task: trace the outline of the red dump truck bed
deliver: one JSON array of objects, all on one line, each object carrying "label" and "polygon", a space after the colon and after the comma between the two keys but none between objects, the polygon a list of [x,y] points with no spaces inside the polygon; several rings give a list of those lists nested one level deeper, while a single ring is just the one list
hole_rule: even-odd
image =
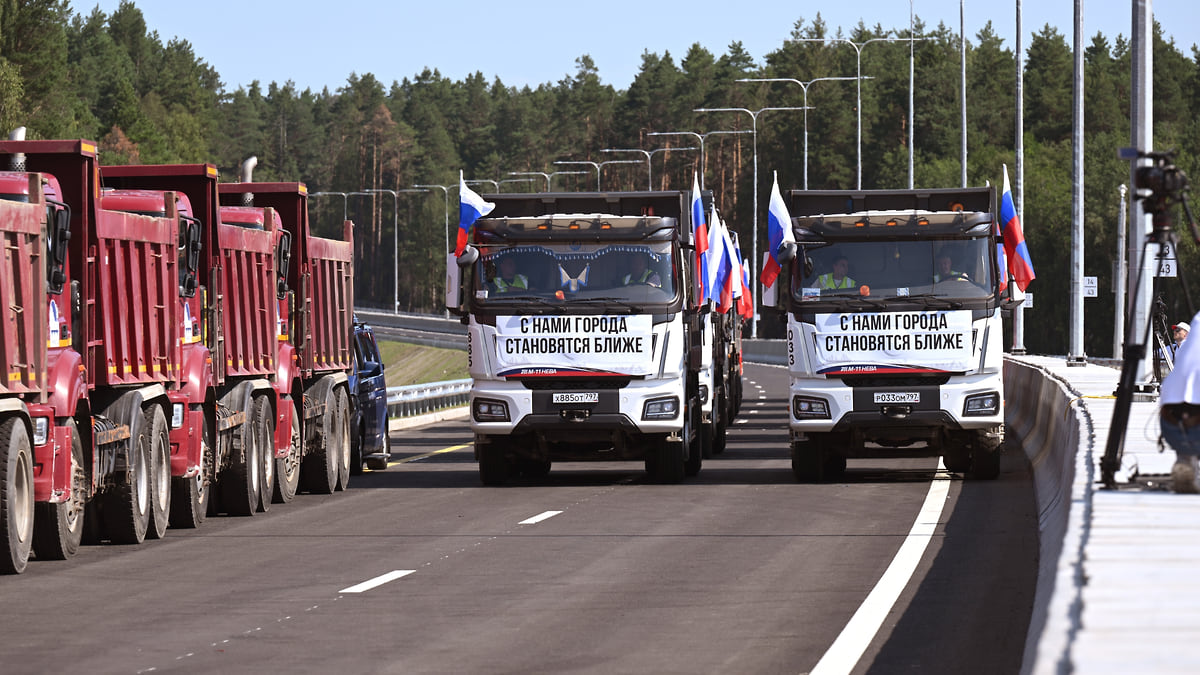
[{"label": "red dump truck bed", "polygon": [[[284,229],[291,233],[293,258],[287,272],[287,284],[295,293],[295,306],[292,313],[293,323],[290,333],[299,355],[301,375],[307,379],[322,372],[349,371],[353,361],[353,235],[351,222],[344,223],[344,241],[311,236],[307,210],[307,190],[303,183],[224,183],[219,185],[221,204],[227,206],[250,206],[275,209]],[[246,203],[245,194],[252,197],[252,203]]]},{"label": "red dump truck bed", "polygon": [[0,271],[0,357],[6,368],[6,377],[0,380],[0,396],[37,394],[44,393],[48,323],[46,315],[47,302],[44,273],[30,274],[30,270],[44,270],[46,249],[44,224],[46,213],[37,174],[12,174],[0,177],[0,193],[7,193],[3,186],[5,179],[24,182],[23,191],[28,195],[29,203],[23,203],[0,197],[0,240],[4,253]]},{"label": "red dump truck bed", "polygon": [[102,211],[98,207],[100,188],[96,144],[82,140],[47,140],[43,141],[0,141],[0,156],[26,153],[26,171],[49,173],[57,177],[63,193],[59,198],[71,207],[70,262],[81,285],[81,324],[75,329],[82,334],[83,357],[89,387],[124,386],[165,382],[181,377],[181,323],[177,266],[178,220]]},{"label": "red dump truck bed", "polygon": [[276,276],[274,248],[274,219],[268,217],[262,230],[222,223],[219,214],[216,167],[210,164],[186,164],[182,165],[136,165],[103,167],[104,186],[121,189],[173,190],[187,195],[192,211],[190,215],[199,221],[203,230],[199,284],[208,291],[207,306],[220,320],[206,327],[207,343],[213,354],[213,373],[216,384],[223,384],[227,377],[268,377],[276,373]]}]

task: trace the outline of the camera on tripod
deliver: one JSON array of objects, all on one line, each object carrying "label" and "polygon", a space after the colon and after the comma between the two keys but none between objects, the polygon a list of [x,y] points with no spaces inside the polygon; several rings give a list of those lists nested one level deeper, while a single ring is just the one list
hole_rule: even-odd
[{"label": "camera on tripod", "polygon": [[[1159,216],[1164,215],[1166,210],[1175,203],[1186,203],[1186,194],[1190,185],[1187,175],[1174,164],[1175,150],[1158,152],[1152,151],[1142,151],[1132,148],[1122,148],[1118,153],[1120,158],[1132,161],[1140,159],[1150,159],[1152,164],[1137,167],[1135,174],[1135,189],[1141,194],[1137,197],[1143,201],[1143,209],[1147,213]],[[1154,228],[1170,229],[1170,219],[1154,218]]]}]

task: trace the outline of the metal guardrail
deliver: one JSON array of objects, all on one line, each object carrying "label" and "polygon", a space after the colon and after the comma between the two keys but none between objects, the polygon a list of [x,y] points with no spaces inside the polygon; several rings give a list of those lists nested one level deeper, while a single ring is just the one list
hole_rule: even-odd
[{"label": "metal guardrail", "polygon": [[403,417],[419,415],[450,407],[465,405],[469,402],[472,379],[467,379],[453,380],[387,388],[387,403],[389,417]]}]

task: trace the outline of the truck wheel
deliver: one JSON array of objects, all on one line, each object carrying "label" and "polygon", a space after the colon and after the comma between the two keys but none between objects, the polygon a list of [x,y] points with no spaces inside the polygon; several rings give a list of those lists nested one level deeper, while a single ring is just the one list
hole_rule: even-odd
[{"label": "truck wheel", "polygon": [[82,443],[75,423],[72,418],[67,424],[71,438],[71,499],[55,504],[46,503],[36,504],[35,511],[33,547],[38,558],[44,560],[63,560],[75,555],[82,540],[86,499],[87,482]]},{"label": "truck wheel", "polygon": [[[337,460],[338,476],[336,490],[346,490],[349,486],[351,463],[351,453],[350,410],[347,389],[338,386],[335,390],[335,399],[337,403],[337,414],[334,439],[335,443],[334,448]],[[358,464],[361,474],[361,459]]]},{"label": "truck wheel", "polygon": [[196,476],[191,478],[178,477],[174,479],[172,487],[171,527],[189,530],[198,527],[206,518],[210,500],[215,447],[209,420],[204,420],[201,437],[201,462],[200,469]]},{"label": "truck wheel", "polygon": [[968,473],[971,468],[971,455],[970,450],[962,446],[946,449],[942,457],[944,465],[948,471],[956,473]]},{"label": "truck wheel", "polygon": [[293,500],[299,487],[301,471],[302,441],[300,431],[299,412],[293,408],[293,413],[291,417],[291,430],[290,443],[287,455],[283,457],[275,458],[275,469],[276,479],[272,502],[277,503],[287,503]]},{"label": "truck wheel", "polygon": [[719,391],[713,407],[714,425],[711,453],[713,456],[718,455],[724,452],[726,447],[726,439],[727,421],[729,417],[728,402],[724,386]]},{"label": "truck wheel", "polygon": [[247,419],[235,430],[231,461],[229,468],[219,482],[222,488],[221,501],[226,512],[232,516],[252,516],[256,511],[260,494],[261,462],[261,448],[255,426],[254,412],[257,405],[257,397],[250,402]]},{"label": "truck wheel", "polygon": [[972,453],[970,470],[966,477],[973,480],[996,480],[1000,473],[1001,448],[997,448],[993,450],[977,449]]},{"label": "truck wheel", "polygon": [[169,430],[165,415],[160,406],[152,405],[143,411],[147,428],[150,434],[150,472],[151,502],[150,525],[147,531],[147,538],[160,539],[164,537],[169,524],[171,505],[171,472]]},{"label": "truck wheel", "polygon": [[826,463],[820,444],[810,441],[799,441],[791,443],[791,459],[793,474],[798,482],[807,483],[819,483],[825,479]]},{"label": "truck wheel", "polygon": [[257,512],[268,512],[272,501],[276,478],[274,455],[274,416],[268,397],[264,396],[255,397],[253,407],[253,429],[257,436],[257,444],[260,449],[259,454],[260,463],[259,490],[257,505]]},{"label": "truck wheel", "polygon": [[[684,417],[685,425],[681,432],[683,440],[681,444],[686,451],[683,467],[683,475],[687,477],[695,477],[700,471],[705,453],[710,451],[711,445],[711,428],[707,425],[695,424],[699,415],[699,408],[688,405],[688,413]],[[690,442],[688,438],[694,431],[694,436]],[[696,414],[692,414],[692,410],[696,410]]]},{"label": "truck wheel", "polygon": [[681,482],[686,472],[685,446],[683,442],[663,440],[654,450],[658,455],[654,464],[655,471],[651,478],[654,482],[662,484],[676,484]]},{"label": "truck wheel", "polygon": [[126,460],[127,468],[122,480],[105,499],[102,521],[107,538],[115,544],[140,544],[145,539],[150,522],[152,483],[151,471],[152,433],[148,425],[143,423],[135,437],[129,439]]},{"label": "truck wheel", "polygon": [[479,447],[479,468],[481,482],[486,486],[496,487],[501,486],[508,482],[513,472],[514,465],[506,455],[505,447],[501,444],[490,443]]},{"label": "truck wheel", "polygon": [[517,460],[516,467],[520,475],[526,478],[537,480],[545,478],[551,472],[552,462],[549,460],[541,460],[529,458],[521,458]]},{"label": "truck wheel", "polygon": [[17,417],[11,416],[0,424],[0,522],[0,536],[4,539],[6,554],[0,556],[0,572],[10,574],[23,572],[26,567],[32,547],[34,524],[33,461],[31,444],[25,424]]},{"label": "truck wheel", "polygon": [[387,469],[391,454],[390,445],[390,434],[385,433],[383,440],[383,444],[381,453],[382,457],[375,457],[366,459],[366,464],[368,468],[374,471],[381,471]]},{"label": "truck wheel", "polygon": [[301,468],[301,481],[306,489],[316,494],[331,494],[337,486],[339,475],[339,466],[335,439],[337,420],[337,395],[331,388],[325,395],[325,407],[320,419],[320,427],[312,452],[305,455]]},{"label": "truck wheel", "polygon": [[354,429],[350,436],[350,454],[349,471],[350,475],[361,475],[363,472],[364,459],[363,461],[363,443],[365,435],[365,431],[361,425]]}]

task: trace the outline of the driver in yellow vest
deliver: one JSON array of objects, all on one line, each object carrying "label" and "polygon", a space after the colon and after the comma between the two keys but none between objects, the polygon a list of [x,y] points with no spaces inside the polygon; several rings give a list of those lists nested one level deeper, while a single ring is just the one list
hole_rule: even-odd
[{"label": "driver in yellow vest", "polygon": [[661,279],[659,275],[648,267],[646,256],[641,254],[633,255],[630,265],[630,273],[623,276],[622,285],[647,285],[655,287],[661,287]]},{"label": "driver in yellow vest", "polygon": [[529,287],[526,275],[516,273],[516,261],[514,257],[510,256],[505,256],[498,262],[498,274],[491,282],[496,291],[500,293],[504,293],[514,289],[527,290]]},{"label": "driver in yellow vest", "polygon": [[834,261],[832,271],[819,276],[817,282],[818,288],[827,290],[840,289],[851,289],[857,287],[857,282],[848,276],[848,259],[843,255],[839,255]]},{"label": "driver in yellow vest", "polygon": [[963,273],[953,269],[953,264],[952,259],[949,253],[940,253],[936,259],[934,279],[935,283],[952,280],[966,280],[968,276]]}]

